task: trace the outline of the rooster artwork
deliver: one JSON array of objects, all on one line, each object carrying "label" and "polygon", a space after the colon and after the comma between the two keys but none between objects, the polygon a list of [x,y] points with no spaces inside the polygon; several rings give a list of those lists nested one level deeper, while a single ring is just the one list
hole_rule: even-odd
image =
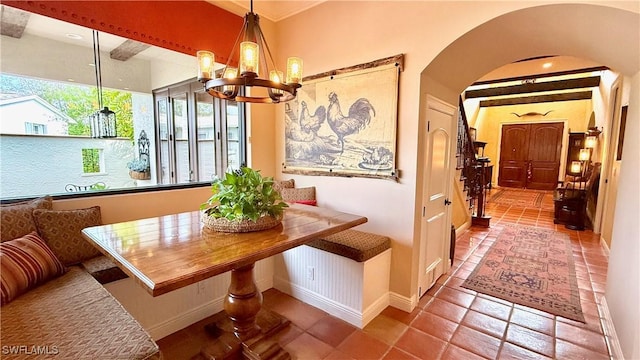
[{"label": "rooster artwork", "polygon": [[337,94],[334,92],[329,93],[329,102],[327,120],[329,125],[338,138],[338,142],[341,147],[341,153],[344,153],[344,137],[358,132],[366,127],[371,121],[371,112],[375,117],[375,110],[368,100],[364,98],[360,98],[350,106],[348,116],[343,116]]},{"label": "rooster artwork", "polygon": [[285,157],[283,172],[320,175],[359,176],[395,178],[396,129],[398,84],[399,69],[397,65],[403,58],[394,57],[378,65],[365,64],[313,76],[306,80],[297,95],[296,100],[285,104]]}]

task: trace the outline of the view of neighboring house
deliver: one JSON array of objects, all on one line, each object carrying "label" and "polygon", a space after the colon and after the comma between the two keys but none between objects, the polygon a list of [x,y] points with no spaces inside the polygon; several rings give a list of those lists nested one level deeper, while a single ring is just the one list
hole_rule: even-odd
[{"label": "view of neighboring house", "polygon": [[[14,170],[1,173],[2,186],[0,190],[1,197],[17,197],[26,194],[51,194],[102,189],[134,187],[138,183],[129,177],[127,163],[134,157],[136,149],[127,138],[97,139],[86,136],[70,135],[67,128],[76,121],[37,95],[20,96],[15,94],[0,94],[0,146],[3,167]],[[44,172],[49,175],[44,178],[40,175]]]},{"label": "view of neighboring house", "polygon": [[21,96],[10,94],[0,94],[0,134],[33,135],[68,135],[67,128],[67,124],[75,121],[47,102],[38,96],[34,95],[26,96]]}]

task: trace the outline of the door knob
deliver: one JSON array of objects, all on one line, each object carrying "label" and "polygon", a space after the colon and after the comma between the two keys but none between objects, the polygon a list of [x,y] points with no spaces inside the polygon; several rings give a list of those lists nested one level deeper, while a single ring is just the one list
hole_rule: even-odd
[{"label": "door knob", "polygon": [[445,199],[444,202],[445,206],[449,205],[453,202],[449,201],[449,199]]}]

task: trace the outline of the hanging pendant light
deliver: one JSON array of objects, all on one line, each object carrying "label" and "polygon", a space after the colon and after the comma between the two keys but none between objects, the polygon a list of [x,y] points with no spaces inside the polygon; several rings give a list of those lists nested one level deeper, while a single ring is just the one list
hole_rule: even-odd
[{"label": "hanging pendant light", "polygon": [[92,114],[90,123],[91,131],[91,136],[94,138],[113,138],[117,136],[116,121],[116,114],[106,106],[103,107],[103,95],[101,77],[101,67],[98,31],[93,30],[93,50],[98,99],[99,110]]},{"label": "hanging pendant light", "polygon": [[[258,15],[253,12],[253,0],[251,0],[251,10],[245,16],[242,29],[235,43],[228,62],[218,78],[215,77],[214,65],[215,55],[208,51],[198,51],[196,55],[198,59],[198,80],[203,83],[206,91],[211,95],[221,99],[241,102],[264,103],[277,103],[293,100],[296,96],[297,89],[301,87],[303,64],[301,59],[297,57],[290,57],[287,62],[287,73],[285,78],[282,71],[277,69],[263,34],[260,28]],[[269,96],[250,96],[240,91],[242,87],[250,87],[265,88]],[[231,67],[229,62],[234,58],[235,53],[239,50],[239,64],[238,68]],[[260,78],[260,74],[264,74],[265,78]]]}]

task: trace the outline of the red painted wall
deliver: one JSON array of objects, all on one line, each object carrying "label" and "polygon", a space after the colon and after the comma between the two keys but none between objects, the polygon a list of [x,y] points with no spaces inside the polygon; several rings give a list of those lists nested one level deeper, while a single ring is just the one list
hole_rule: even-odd
[{"label": "red painted wall", "polygon": [[243,23],[243,18],[201,0],[189,1],[140,1],[112,0],[58,1],[54,0],[36,1],[21,1],[1,0],[2,4],[116,35],[195,56],[196,50],[209,50],[215,53],[217,62],[225,64]]}]

